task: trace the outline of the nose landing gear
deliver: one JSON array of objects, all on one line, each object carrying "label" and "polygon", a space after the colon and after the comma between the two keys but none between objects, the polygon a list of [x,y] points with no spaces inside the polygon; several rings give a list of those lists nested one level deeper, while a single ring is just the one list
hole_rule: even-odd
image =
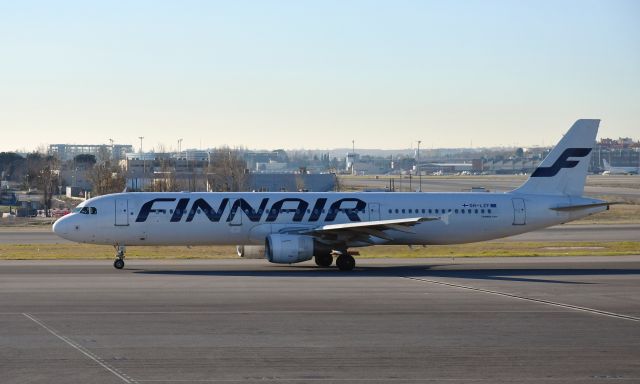
[{"label": "nose landing gear", "polygon": [[124,264],[125,253],[126,249],[124,245],[113,245],[116,250],[116,258],[114,262],[114,268],[118,269],[122,269],[124,267],[125,263]]}]

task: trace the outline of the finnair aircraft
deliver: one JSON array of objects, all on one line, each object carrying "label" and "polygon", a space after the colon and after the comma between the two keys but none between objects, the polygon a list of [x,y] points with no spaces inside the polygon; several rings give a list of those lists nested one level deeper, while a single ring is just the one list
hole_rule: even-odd
[{"label": "finnair aircraft", "polygon": [[635,175],[639,174],[640,167],[621,167],[617,166],[615,167],[610,165],[606,159],[603,159],[603,163],[605,170],[602,174],[605,175],[628,175],[635,174]]},{"label": "finnair aircraft", "polygon": [[608,209],[610,203],[582,196],[589,162],[600,120],[579,119],[521,187],[506,193],[473,192],[433,193],[412,192],[408,193],[369,192],[281,193],[121,193],[96,197],[83,202],[70,214],[58,220],[53,226],[53,232],[66,239],[84,243],[113,245],[116,250],[115,268],[124,268],[125,246],[164,245],[238,245],[238,254],[247,257],[263,256],[270,262],[289,264],[314,259],[318,266],[329,267],[336,256],[336,265],[341,270],[352,270],[356,263],[349,248],[382,244],[393,245],[426,245],[468,243],[511,236],[578,219]]}]

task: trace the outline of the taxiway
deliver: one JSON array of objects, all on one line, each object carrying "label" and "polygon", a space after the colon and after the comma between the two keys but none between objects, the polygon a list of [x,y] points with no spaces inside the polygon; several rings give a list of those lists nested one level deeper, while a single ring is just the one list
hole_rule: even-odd
[{"label": "taxiway", "polygon": [[609,382],[613,379],[629,382],[640,380],[640,256],[608,257],[462,259],[360,260],[352,273],[316,268],[309,263],[293,266],[272,265],[263,260],[156,261],[129,261],[125,270],[116,271],[105,261],[0,261],[0,368],[3,383],[200,383],[271,382],[304,383],[525,382]]}]

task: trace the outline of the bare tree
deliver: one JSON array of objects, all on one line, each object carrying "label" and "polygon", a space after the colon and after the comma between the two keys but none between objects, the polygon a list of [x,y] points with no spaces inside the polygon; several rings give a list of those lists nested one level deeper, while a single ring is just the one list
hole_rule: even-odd
[{"label": "bare tree", "polygon": [[237,150],[232,149],[228,147],[223,147],[216,150],[210,154],[211,158],[208,172],[209,174],[208,180],[210,185],[210,189],[214,191],[243,191],[247,189],[248,175],[246,161],[242,158],[241,153]]},{"label": "bare tree", "polygon": [[124,190],[126,183],[126,179],[120,167],[111,163],[112,162],[108,159],[97,163],[88,171],[88,177],[93,187],[93,195],[95,196],[120,192]]},{"label": "bare tree", "polygon": [[52,199],[58,184],[59,177],[58,160],[53,156],[35,152],[27,155],[28,170],[27,175],[27,182],[29,187],[35,187],[43,193],[43,199],[45,215],[49,217],[49,211],[51,208]]},{"label": "bare tree", "polygon": [[166,148],[163,144],[158,144],[158,152],[162,154],[159,160],[160,164],[160,174],[154,176],[154,182],[152,186],[152,190],[158,192],[174,192],[180,190],[180,186],[177,181],[175,167],[175,163],[165,156]]}]

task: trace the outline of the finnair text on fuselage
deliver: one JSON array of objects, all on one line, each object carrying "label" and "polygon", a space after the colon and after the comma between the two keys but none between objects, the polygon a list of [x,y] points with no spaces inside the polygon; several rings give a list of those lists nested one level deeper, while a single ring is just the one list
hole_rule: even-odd
[{"label": "finnair text on fuselage", "polygon": [[[339,213],[344,213],[351,222],[361,221],[358,212],[364,212],[367,206],[366,202],[358,198],[343,198],[331,203],[326,211],[327,198],[317,198],[312,204],[304,199],[293,197],[289,197],[278,200],[267,209],[270,198],[262,198],[259,206],[254,207],[243,198],[237,198],[233,203],[226,218],[226,222],[232,222],[237,215],[243,213],[251,222],[259,222],[266,213],[266,222],[275,222],[281,213],[295,213],[290,221],[301,222],[306,218],[306,222],[316,222],[320,220],[326,222],[333,222]],[[153,205],[157,203],[169,203],[178,200],[173,211],[170,222],[180,222],[186,213],[186,222],[191,222],[199,211],[204,213],[211,222],[220,222],[226,208],[229,204],[230,198],[222,198],[218,203],[216,209],[203,198],[196,198],[189,209],[190,198],[174,198],[164,197],[150,200],[143,204],[136,219],[138,223],[145,222],[148,218],[149,214],[157,211]],[[344,207],[348,205],[354,205],[351,207]],[[296,207],[291,207],[294,203]],[[285,203],[288,207],[284,208]]]}]

